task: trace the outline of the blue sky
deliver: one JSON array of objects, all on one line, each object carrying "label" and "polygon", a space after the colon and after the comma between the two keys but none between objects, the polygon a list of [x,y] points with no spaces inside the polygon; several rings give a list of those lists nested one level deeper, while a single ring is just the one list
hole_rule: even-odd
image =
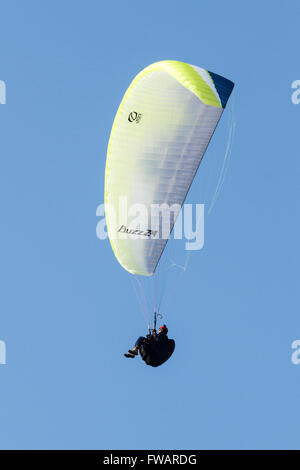
[{"label": "blue sky", "polygon": [[[0,2],[0,34],[1,54],[0,77],[7,85],[7,104],[0,105],[1,167],[0,175],[1,253],[0,339],[7,344],[7,365],[0,365],[0,446],[4,449],[78,449],[192,449],[299,448],[299,367],[291,363],[291,342],[300,338],[299,317],[299,131],[300,107],[291,103],[291,83],[300,78],[298,54],[300,6],[298,2],[220,1],[153,2],[45,1],[20,1]],[[153,62],[165,59],[178,59],[217,72],[235,82],[236,135],[230,165],[220,198],[205,226],[205,249],[193,254],[165,317],[177,345],[173,358],[158,370],[146,366],[141,360],[127,361],[121,355],[145,329],[128,273],[118,265],[108,242],[96,239],[96,208],[103,200],[106,149],[112,122],[123,93],[138,71]],[[205,158],[224,154],[229,113],[227,109]],[[200,180],[197,175],[187,202],[199,202]]]}]

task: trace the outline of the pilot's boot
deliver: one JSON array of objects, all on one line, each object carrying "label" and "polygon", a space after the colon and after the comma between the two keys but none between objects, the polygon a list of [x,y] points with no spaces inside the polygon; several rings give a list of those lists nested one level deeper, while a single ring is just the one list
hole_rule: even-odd
[{"label": "pilot's boot", "polygon": [[132,349],[128,350],[128,353],[135,356],[138,355],[138,347],[136,346]]},{"label": "pilot's boot", "polygon": [[136,356],[134,354],[126,353],[123,355],[127,358],[133,358]]}]

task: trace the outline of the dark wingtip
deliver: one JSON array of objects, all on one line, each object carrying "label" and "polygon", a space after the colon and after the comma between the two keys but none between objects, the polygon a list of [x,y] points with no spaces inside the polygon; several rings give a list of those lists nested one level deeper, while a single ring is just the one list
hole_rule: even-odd
[{"label": "dark wingtip", "polygon": [[232,81],[212,72],[208,72],[210,75],[213,81],[220,98],[221,102],[223,108],[225,108],[228,100],[234,87],[234,83]]}]

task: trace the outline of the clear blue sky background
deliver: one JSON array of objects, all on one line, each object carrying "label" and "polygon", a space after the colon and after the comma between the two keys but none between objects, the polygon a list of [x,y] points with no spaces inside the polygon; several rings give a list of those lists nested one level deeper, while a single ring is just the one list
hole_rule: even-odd
[{"label": "clear blue sky background", "polygon": [[[300,9],[298,1],[151,1],[109,2],[91,1],[0,1],[0,77],[7,85],[7,105],[0,105],[0,168],[1,255],[0,338],[7,344],[7,366],[0,365],[0,448],[93,448],[200,449],[299,448],[299,394],[300,368],[291,363],[291,341],[300,338],[299,317],[299,130],[300,106],[291,104],[291,82],[299,78],[299,31]],[[168,314],[168,324],[178,344],[173,359],[158,369],[149,368],[140,360],[126,361],[121,354],[145,328],[128,275],[116,262],[108,242],[99,241],[95,235],[97,205],[103,202],[106,149],[113,118],[125,89],[139,70],[161,59],[176,59],[204,67],[235,81],[235,102],[237,126],[232,158],[222,193],[206,226],[206,248],[193,255]],[[207,154],[224,152],[223,128],[228,110]],[[196,177],[188,202],[198,202],[199,182]]]}]

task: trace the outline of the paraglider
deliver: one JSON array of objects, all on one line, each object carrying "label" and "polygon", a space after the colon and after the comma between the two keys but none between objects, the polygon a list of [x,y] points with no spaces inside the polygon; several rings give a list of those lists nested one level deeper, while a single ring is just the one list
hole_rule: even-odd
[{"label": "paraglider", "polygon": [[[152,276],[156,269],[176,220],[202,159],[231,93],[234,85],[230,80],[196,66],[173,60],[166,60],[149,65],[136,76],[126,92],[119,107],[113,125],[108,146],[105,176],[105,211],[108,235],[115,256],[119,262],[129,273],[142,276]],[[137,347],[141,354],[146,350],[147,339]]]},{"label": "paraglider", "polygon": [[[134,347],[123,355],[128,358],[133,358],[138,355],[139,351],[142,358],[146,364],[153,367],[157,367],[161,365],[169,359],[173,353],[175,348],[175,342],[173,339],[169,339],[167,335],[168,333],[168,329],[166,325],[162,325],[159,329],[157,334],[155,327],[146,337],[140,336],[137,340]],[[156,312],[155,314],[155,325],[156,323]]]}]

